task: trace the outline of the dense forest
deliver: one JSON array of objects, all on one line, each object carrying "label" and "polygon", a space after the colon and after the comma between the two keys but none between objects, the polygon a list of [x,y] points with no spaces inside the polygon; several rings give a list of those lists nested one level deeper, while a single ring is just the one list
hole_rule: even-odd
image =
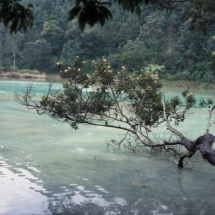
[{"label": "dense forest", "polygon": [[196,30],[189,30],[190,24],[190,19],[185,16],[186,12],[186,7],[179,7],[173,12],[158,10],[154,10],[152,6],[144,8],[139,18],[134,14],[126,13],[122,8],[115,4],[109,7],[113,15],[113,19],[107,22],[104,27],[97,25],[91,28],[87,27],[82,34],[76,20],[68,22],[68,11],[73,3],[54,0],[24,0],[25,4],[33,3],[34,7],[35,22],[33,28],[25,33],[18,32],[16,35],[10,36],[9,30],[0,23],[0,71],[9,71],[15,69],[35,69],[42,72],[57,73],[56,62],[61,61],[70,66],[76,55],[87,62],[105,56],[111,64],[115,71],[119,70],[122,66],[126,66],[130,72],[134,72],[137,68],[141,68],[158,65],[165,67],[165,72],[160,76],[166,79],[210,82],[214,80],[215,72],[213,68],[213,55],[215,48],[215,28],[212,26],[206,34]]}]

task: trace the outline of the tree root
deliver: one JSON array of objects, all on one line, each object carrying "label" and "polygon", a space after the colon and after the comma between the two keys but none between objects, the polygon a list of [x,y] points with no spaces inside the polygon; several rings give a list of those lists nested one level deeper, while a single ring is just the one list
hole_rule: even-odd
[{"label": "tree root", "polygon": [[178,166],[179,168],[183,168],[184,167],[183,162],[183,161],[186,157],[190,158],[195,154],[197,150],[196,150],[189,152],[186,154],[180,157],[179,161],[178,162]]}]

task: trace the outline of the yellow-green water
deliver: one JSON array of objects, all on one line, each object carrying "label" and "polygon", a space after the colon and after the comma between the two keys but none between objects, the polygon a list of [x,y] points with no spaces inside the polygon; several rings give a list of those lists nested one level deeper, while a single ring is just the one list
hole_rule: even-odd
[{"label": "yellow-green water", "polygon": [[[0,149],[0,214],[87,214],[103,214],[108,215],[123,214],[150,214],[155,215],[196,214],[207,215],[214,214],[215,208],[215,168],[199,157],[192,158],[187,168],[178,169],[176,164],[170,159],[157,158],[146,154],[135,155],[122,150],[114,153],[106,151],[106,141],[117,138],[120,132],[115,130],[98,127],[82,126],[77,131],[73,130],[66,124],[61,123],[44,115],[40,116],[33,111],[28,110],[14,101],[13,91],[19,91],[26,87],[26,82],[8,80],[10,81],[0,81],[0,146],[4,145],[5,149]],[[207,122],[207,109],[198,109],[190,112],[196,112],[188,118],[186,123],[180,125],[178,129],[186,133],[191,138],[196,138],[204,133]],[[47,90],[49,84],[45,82],[36,82],[35,87],[38,96]],[[198,91],[197,95],[213,97],[214,91]],[[170,96],[177,93],[179,89],[163,88]],[[164,124],[156,132],[162,135],[166,130]],[[211,133],[215,133],[214,124],[211,128]],[[54,86],[61,87],[60,83]]]}]

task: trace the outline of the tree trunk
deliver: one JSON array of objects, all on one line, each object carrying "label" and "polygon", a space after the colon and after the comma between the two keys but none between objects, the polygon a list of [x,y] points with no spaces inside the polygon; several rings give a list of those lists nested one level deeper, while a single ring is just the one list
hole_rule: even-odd
[{"label": "tree trunk", "polygon": [[212,149],[212,147],[214,140],[214,136],[212,134],[208,133],[204,136],[203,135],[203,139],[200,144],[196,146],[196,149],[199,150],[202,155],[203,158],[207,160],[210,164],[215,165],[215,150]]},{"label": "tree trunk", "polygon": [[4,46],[5,34],[5,30],[3,26],[0,26],[0,67],[4,66],[3,65],[3,60]]},{"label": "tree trunk", "polygon": [[183,161],[186,157],[190,158],[194,155],[197,150],[199,150],[203,158],[209,162],[210,164],[215,165],[215,150],[212,149],[212,146],[214,141],[214,137],[212,134],[208,133],[205,135],[201,136],[194,142],[189,142],[189,140],[185,138],[182,138],[181,140],[181,144],[184,145],[188,152],[186,155],[181,156],[180,160],[179,158],[178,166],[179,168],[183,168]]}]

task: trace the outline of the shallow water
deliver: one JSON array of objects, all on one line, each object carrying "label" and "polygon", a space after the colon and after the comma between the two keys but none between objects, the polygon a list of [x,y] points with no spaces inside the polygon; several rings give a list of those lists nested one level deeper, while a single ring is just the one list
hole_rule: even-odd
[{"label": "shallow water", "polygon": [[[170,159],[158,158],[145,154],[135,155],[122,150],[114,153],[106,151],[106,141],[117,138],[120,132],[113,129],[107,129],[99,127],[81,126],[79,130],[73,130],[67,125],[54,120],[46,116],[39,116],[33,111],[28,110],[14,101],[13,91],[20,91],[28,85],[25,81],[0,81],[0,144],[6,147],[0,150],[0,214],[100,214],[110,215],[121,214],[150,214],[155,215],[196,214],[207,215],[214,214],[215,208],[215,187],[214,182],[215,174],[214,167],[205,162],[201,157],[192,158],[187,167],[182,170],[177,168],[177,164]],[[204,133],[207,122],[207,109],[199,109],[191,111],[196,113],[188,117],[187,122],[177,128],[188,134],[190,138],[195,138]],[[41,95],[48,87],[48,83],[42,82],[35,82],[36,94]],[[199,96],[214,96],[214,91],[196,91]],[[182,89],[164,88],[170,97]],[[161,134],[166,133],[165,125],[155,131]],[[55,87],[60,88],[61,84],[55,84]],[[214,130],[213,124],[210,132]]]}]

